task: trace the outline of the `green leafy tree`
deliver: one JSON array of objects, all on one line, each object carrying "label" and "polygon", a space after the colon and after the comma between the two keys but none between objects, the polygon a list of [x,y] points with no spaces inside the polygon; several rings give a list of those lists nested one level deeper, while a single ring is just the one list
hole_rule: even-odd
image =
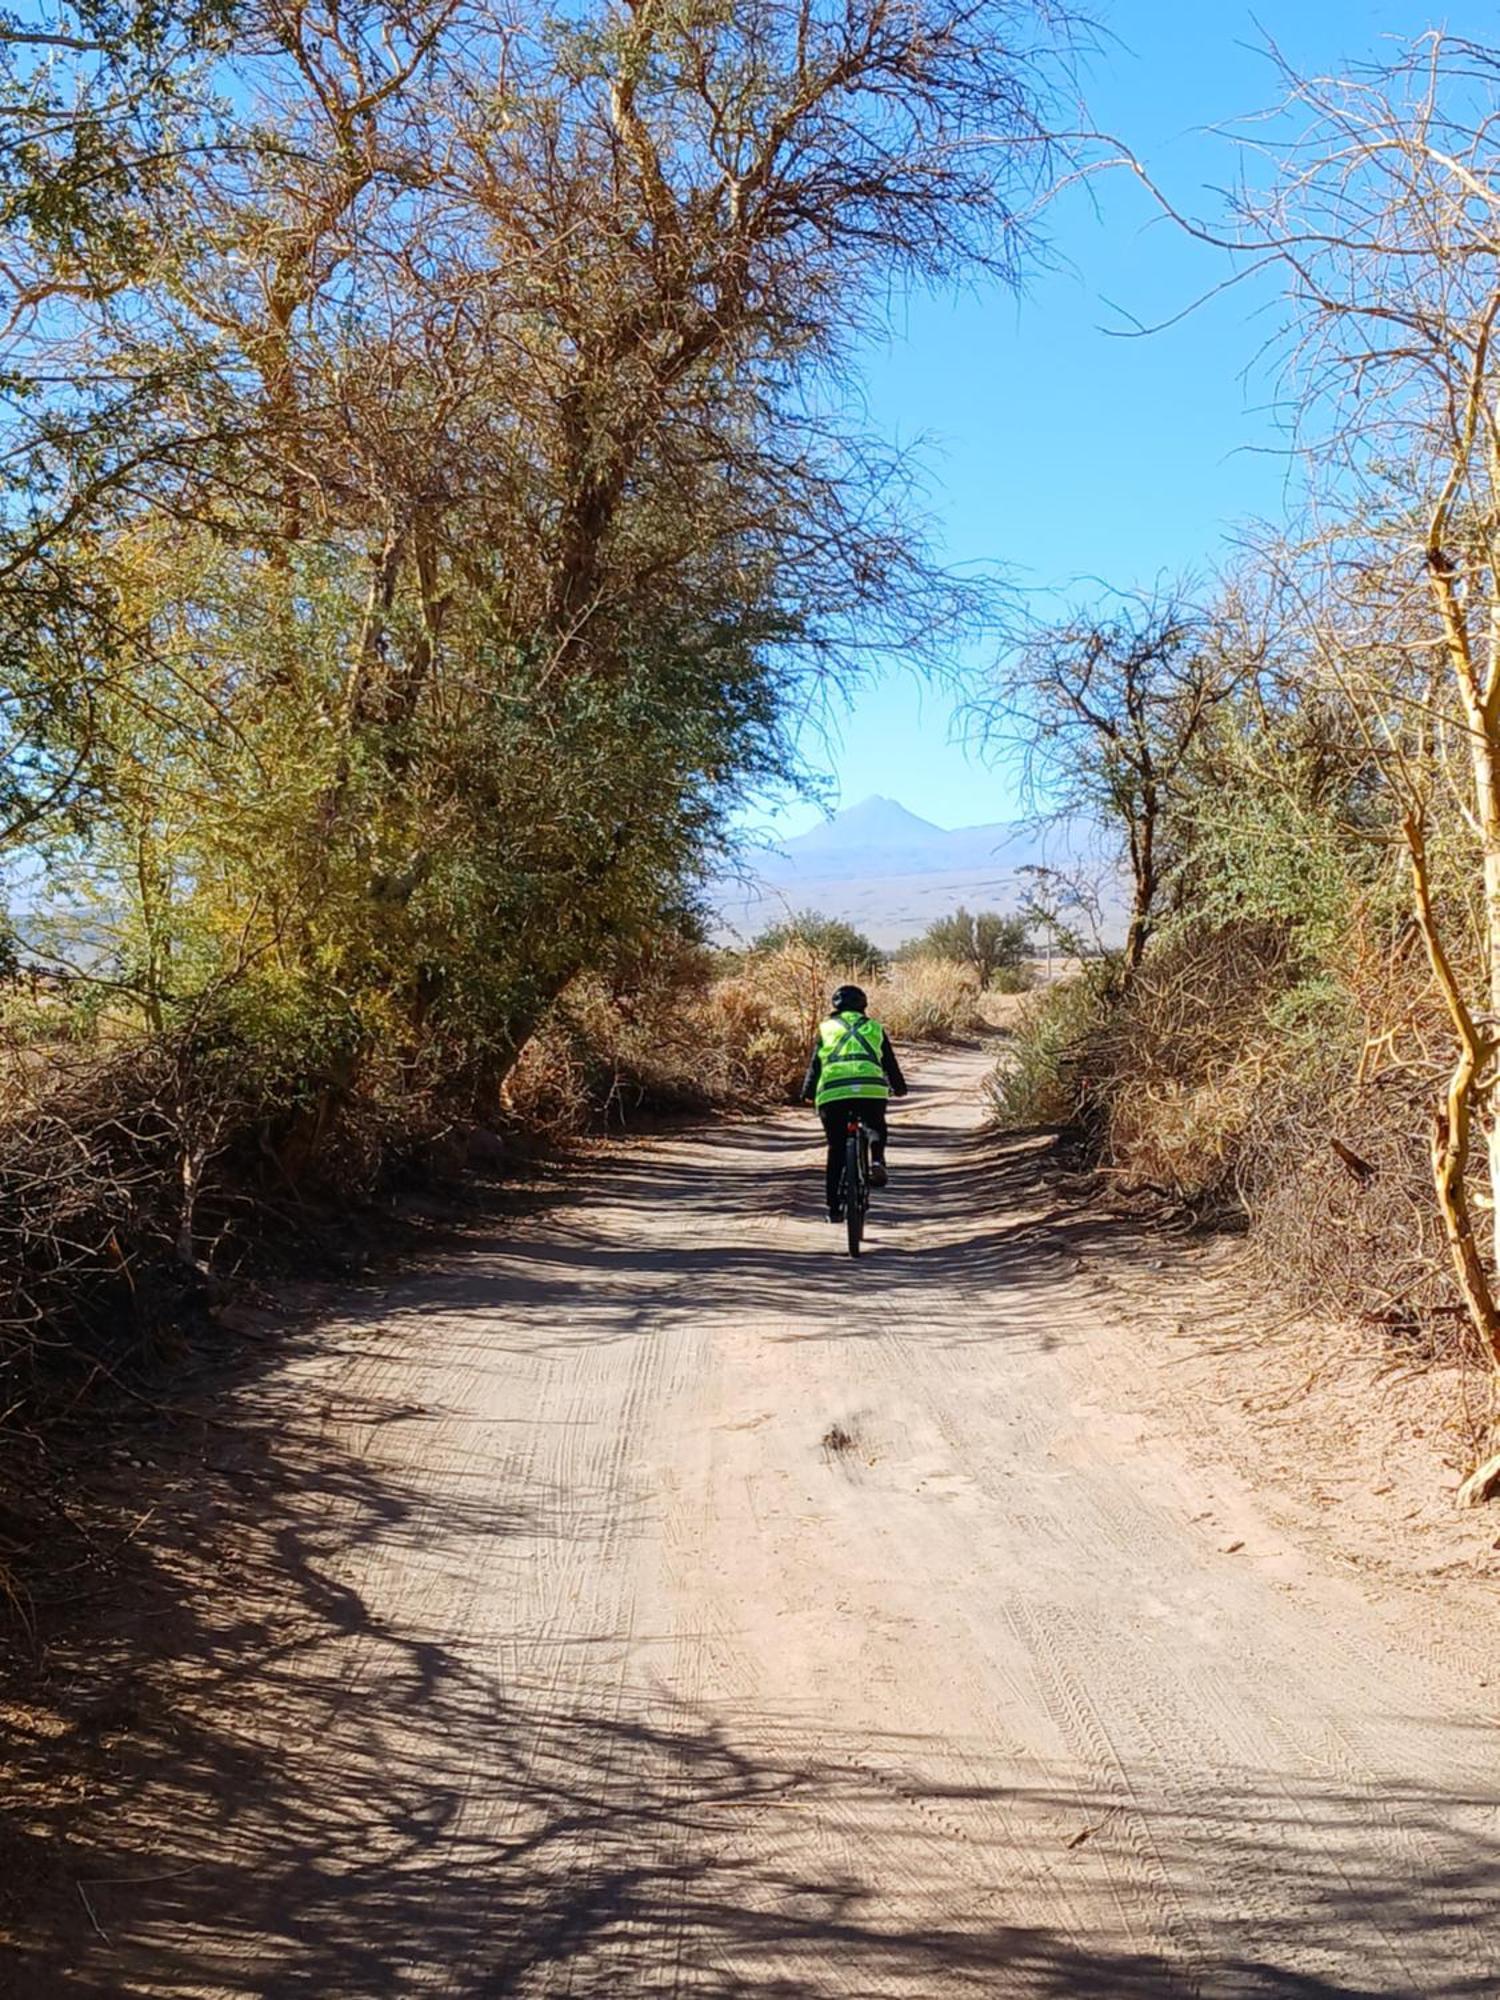
[{"label": "green leafy tree", "polygon": [[982,990],[987,989],[1003,974],[1018,975],[1023,968],[1028,950],[1027,924],[1022,917],[1006,917],[994,911],[971,913],[962,906],[951,915],[933,922],[918,943],[921,951],[973,969]]},{"label": "green leafy tree", "polygon": [[[849,401],[825,393],[897,282],[1019,270],[1046,164],[1051,10],[1027,0],[851,0],[850,7],[753,0],[738,10],[523,6],[503,18],[459,0],[316,0],[193,11],[60,4],[44,29],[0,33],[0,82],[35,143],[1,172],[0,306],[0,442],[0,841],[46,862],[58,921],[83,912],[86,975],[108,988],[121,1030],[229,1047],[243,1079],[261,1050],[318,1151],[349,1105],[380,1104],[371,1158],[423,1092],[463,1111],[493,1103],[511,1064],[570,980],[645,948],[727,836],[745,790],[788,775],[813,684],[857,672],[874,634],[939,650],[974,600],[949,587],[907,506],[899,464],[862,438]],[[879,955],[853,931],[828,942],[859,966]],[[108,142],[99,174],[79,147]]]},{"label": "green leafy tree", "polygon": [[757,952],[767,953],[795,945],[800,945],[820,955],[839,968],[871,974],[879,971],[884,963],[884,954],[870,939],[846,921],[805,909],[768,928],[757,937],[752,948]]},{"label": "green leafy tree", "polygon": [[169,409],[170,362],[147,337],[128,366],[90,344],[90,326],[113,313],[159,253],[160,200],[184,161],[217,136],[213,104],[203,76],[232,40],[235,0],[165,7],[156,0],[58,0],[52,6],[0,11],[0,414],[0,851],[37,838],[54,815],[77,815],[86,797],[80,782],[99,693],[113,668],[119,621],[100,561],[99,530],[128,512],[157,471],[181,452],[182,437]]}]

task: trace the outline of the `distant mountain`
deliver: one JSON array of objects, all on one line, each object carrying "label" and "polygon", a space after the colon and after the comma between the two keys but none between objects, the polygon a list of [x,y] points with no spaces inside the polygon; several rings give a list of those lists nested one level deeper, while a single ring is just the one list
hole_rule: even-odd
[{"label": "distant mountain", "polygon": [[815,876],[822,879],[862,879],[872,875],[890,876],[1018,866],[1017,849],[1035,846],[1035,837],[1013,823],[1002,822],[947,831],[913,813],[896,801],[874,794],[837,814],[806,833],[789,839],[757,861],[756,873],[767,882]]},{"label": "distant mountain", "polygon": [[1095,849],[1088,829],[1074,824],[1040,830],[1030,824],[1003,822],[950,830],[919,817],[895,800],[875,795],[839,812],[806,833],[783,841],[778,849],[746,852],[739,874],[710,883],[705,892],[723,942],[749,939],[794,911],[809,908],[853,923],[884,949],[903,943],[961,904],[1014,914],[1032,885],[1021,870],[1036,865],[1072,867]]}]

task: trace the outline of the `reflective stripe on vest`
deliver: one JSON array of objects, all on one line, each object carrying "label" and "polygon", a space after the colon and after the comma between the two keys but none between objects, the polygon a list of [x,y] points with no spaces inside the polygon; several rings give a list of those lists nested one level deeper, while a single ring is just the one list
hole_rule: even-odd
[{"label": "reflective stripe on vest", "polygon": [[885,1034],[879,1024],[853,1011],[824,1020],[819,1031],[820,1062],[815,1100],[817,1107],[854,1098],[886,1100],[891,1092],[881,1060]]}]

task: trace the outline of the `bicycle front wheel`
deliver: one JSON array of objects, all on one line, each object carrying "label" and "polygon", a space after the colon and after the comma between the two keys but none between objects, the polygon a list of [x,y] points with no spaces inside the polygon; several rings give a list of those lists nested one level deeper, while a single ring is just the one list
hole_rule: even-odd
[{"label": "bicycle front wheel", "polygon": [[864,1176],[860,1145],[861,1135],[858,1131],[850,1133],[847,1141],[844,1177],[846,1227],[849,1255],[859,1257],[867,1197],[867,1187]]}]

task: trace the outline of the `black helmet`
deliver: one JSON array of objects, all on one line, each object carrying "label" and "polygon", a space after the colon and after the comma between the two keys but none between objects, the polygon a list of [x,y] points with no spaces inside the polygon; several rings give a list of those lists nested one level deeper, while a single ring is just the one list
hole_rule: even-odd
[{"label": "black helmet", "polygon": [[850,1011],[865,1013],[867,1008],[867,994],[857,986],[845,984],[839,987],[832,995],[831,1010],[835,1015]]}]

